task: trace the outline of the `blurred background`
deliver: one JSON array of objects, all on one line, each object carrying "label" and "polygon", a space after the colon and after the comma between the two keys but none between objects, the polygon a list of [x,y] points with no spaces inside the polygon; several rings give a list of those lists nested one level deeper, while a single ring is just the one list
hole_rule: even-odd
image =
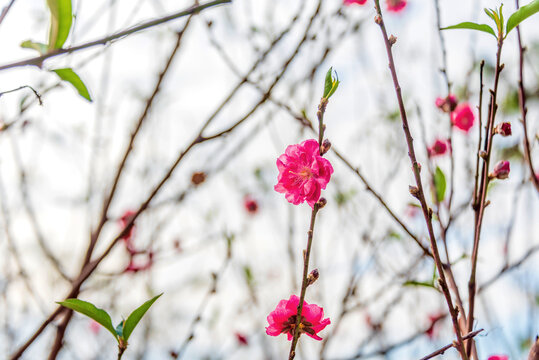
[{"label": "blurred background", "polygon": [[[374,4],[344,6],[341,0],[237,0],[102,45],[46,60],[41,67],[23,66],[0,71],[0,93],[28,84],[41,95],[42,106],[29,88],[0,96],[0,354],[13,354],[39,328],[71,290],[85,260],[92,233],[97,235],[92,260],[111,248],[97,268],[82,284],[78,297],[110,312],[115,325],[144,301],[164,291],[134,332],[124,359],[285,359],[290,345],[283,334],[276,338],[265,335],[266,318],[279,301],[299,292],[310,210],[306,204],[294,206],[272,188],[277,182],[276,158],[290,145],[317,136],[312,132],[327,70],[333,66],[341,83],[325,111],[326,135],[333,145],[327,157],[336,171],[323,195],[329,203],[318,215],[310,267],[320,270],[320,279],[308,289],[306,301],[323,307],[332,324],[319,334],[324,341],[301,337],[297,359],[418,359],[454,340],[445,300],[433,281],[434,265],[413,239],[429,247],[425,223],[417,201],[407,192],[413,178],[382,38],[374,20]],[[435,233],[451,218],[445,241],[457,284],[466,302],[473,233],[473,211],[470,205],[478,136],[479,62],[485,60],[483,117],[494,73],[496,41],[488,34],[459,30],[438,33],[437,5],[442,27],[465,21],[489,22],[482,7],[498,7],[498,1],[410,0],[402,11],[384,14],[387,30],[398,38],[393,51],[430,205],[435,209]],[[485,329],[476,339],[480,359],[499,353],[523,360],[539,330],[538,222],[539,199],[523,157],[523,135],[518,106],[518,42],[513,31],[504,44],[497,121],[512,122],[513,136],[494,139],[493,164],[499,160],[511,161],[510,179],[491,184],[481,239],[477,280],[479,288],[475,329]],[[164,17],[194,4],[183,0],[73,0],[74,24],[64,48],[97,39],[144,21]],[[47,42],[49,13],[45,0],[15,1],[0,26],[1,64],[38,55],[19,46],[24,40]],[[78,313],[68,323],[58,359],[115,359],[117,345],[107,331]],[[539,41],[535,16],[521,26],[525,57],[525,86],[528,93],[528,130],[533,158],[538,159]],[[477,121],[468,133],[451,128],[449,117],[435,106],[435,98],[447,96],[447,82],[440,69],[445,68],[452,92],[474,109]],[[23,354],[21,359],[47,359],[65,317],[57,316]],[[48,69],[72,67],[86,84],[93,102],[86,100]],[[433,201],[431,168],[443,170],[453,197],[450,212],[446,198],[436,207]],[[452,137],[452,156],[427,157],[427,148],[438,138]],[[133,230],[111,245],[136,212]],[[516,9],[511,1],[502,8],[507,16]],[[457,359],[456,350],[448,350],[443,358]]]}]

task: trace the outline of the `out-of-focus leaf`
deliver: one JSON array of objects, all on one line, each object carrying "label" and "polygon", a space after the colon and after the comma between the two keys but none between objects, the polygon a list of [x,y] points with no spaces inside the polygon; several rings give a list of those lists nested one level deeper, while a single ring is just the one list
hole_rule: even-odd
[{"label": "out-of-focus leaf", "polygon": [[496,38],[498,38],[497,37],[494,31],[489,25],[483,24],[479,24],[471,22],[462,22],[462,23],[455,25],[443,28],[440,29],[442,30],[457,29],[468,29],[480,31],[488,33],[492,35]]},{"label": "out-of-focus leaf", "polygon": [[254,280],[251,269],[248,265],[245,265],[243,268],[246,281],[249,287],[250,286],[252,285]]},{"label": "out-of-focus leaf", "polygon": [[410,280],[403,283],[403,287],[404,286],[425,287],[434,289],[438,291],[438,290],[434,285],[434,283],[428,282],[423,282],[412,280]]},{"label": "out-of-focus leaf", "polygon": [[434,182],[436,197],[438,201],[438,202],[442,202],[444,200],[446,189],[446,181],[445,176],[441,169],[437,166],[435,171],[434,178]]},{"label": "out-of-focus leaf", "polygon": [[26,40],[19,45],[23,48],[25,48],[32,49],[37,51],[42,55],[46,54],[48,51],[48,46],[45,44],[37,42],[34,42],[30,40]]},{"label": "out-of-focus leaf", "polygon": [[112,323],[111,319],[108,313],[105,311],[96,307],[92,304],[88,302],[81,300],[72,298],[64,301],[57,303],[67,308],[71,309],[87,316],[94,320],[103,326],[113,334],[116,339],[117,335]]},{"label": "out-of-focus leaf", "polygon": [[511,114],[517,113],[520,110],[519,99],[518,91],[515,89],[511,89],[510,91],[504,99],[502,103],[501,109],[504,113]]},{"label": "out-of-focus leaf", "polygon": [[91,102],[92,100],[88,90],[85,84],[75,72],[70,68],[65,68],[63,69],[59,69],[51,70],[54,72],[63,80],[68,82],[75,87],[78,92],[80,96]]},{"label": "out-of-focus leaf", "polygon": [[355,196],[357,192],[355,189],[352,189],[348,191],[339,191],[334,195],[334,199],[338,207],[342,207],[344,205]]},{"label": "out-of-focus leaf", "polygon": [[125,322],[123,322],[123,330],[122,335],[123,339],[128,340],[132,332],[141,319],[147,311],[152,305],[163,293],[158,295],[147,301],[131,313]]},{"label": "out-of-focus leaf", "polygon": [[534,0],[528,4],[519,8],[519,9],[510,16],[507,22],[506,35],[514,28],[527,18],[538,12],[539,12],[539,0]]},{"label": "out-of-focus leaf", "polygon": [[49,36],[49,43],[48,45],[49,49],[57,49],[62,48],[69,34],[72,23],[72,7],[71,0],[46,0],[51,13],[51,20]]},{"label": "out-of-focus leaf", "polygon": [[522,160],[524,157],[520,149],[520,145],[517,141],[514,145],[502,148],[498,150],[499,155],[498,158],[506,160]]}]

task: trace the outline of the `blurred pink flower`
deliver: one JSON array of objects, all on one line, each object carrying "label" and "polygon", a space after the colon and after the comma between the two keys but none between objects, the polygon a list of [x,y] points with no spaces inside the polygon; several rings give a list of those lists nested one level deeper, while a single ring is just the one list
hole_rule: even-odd
[{"label": "blurred pink flower", "polygon": [[153,260],[154,252],[150,250],[147,255],[146,262],[142,264],[138,264],[134,261],[135,257],[136,256],[131,256],[130,261],[128,265],[123,271],[123,273],[130,273],[128,272],[136,273],[140,271],[147,270],[153,265]]},{"label": "blurred pink flower", "polygon": [[287,146],[285,153],[279,156],[276,163],[279,171],[278,182],[273,189],[280,193],[284,193],[287,200],[291,203],[297,205],[306,201],[313,209],[315,204],[319,199],[321,194],[321,190],[325,188],[330,179],[333,172],[333,168],[329,161],[319,155],[319,145],[317,141],[313,139],[309,139],[299,144]]},{"label": "blurred pink flower", "polygon": [[251,214],[256,214],[258,211],[258,202],[250,195],[246,195],[244,198],[244,206],[247,212]]},{"label": "blurred pink flower", "polygon": [[[133,245],[132,240],[134,229],[134,224],[129,230],[121,239],[123,240],[127,250],[132,255],[136,254],[137,252]],[[122,231],[124,227],[125,228],[131,219],[136,213],[135,211],[127,210],[122,216],[119,221],[122,228]]]},{"label": "blurred pink flower", "polygon": [[398,12],[402,11],[405,7],[407,3],[407,1],[405,0],[386,0],[387,8],[388,11],[391,12]]},{"label": "blurred pink flower", "polygon": [[509,360],[509,357],[506,355],[493,355],[489,357],[488,360]]},{"label": "blurred pink flower", "polygon": [[440,139],[436,139],[434,143],[429,147],[428,148],[428,155],[431,157],[438,156],[442,155],[446,153],[448,149],[448,145],[446,141]]},{"label": "blurred pink flower", "polygon": [[495,126],[494,130],[496,134],[499,134],[504,137],[512,135],[511,124],[507,122],[502,122],[504,123],[499,123],[499,124]]},{"label": "blurred pink flower", "polygon": [[499,161],[495,166],[493,170],[489,175],[491,179],[495,178],[500,179],[504,179],[508,178],[510,171],[510,165],[509,161]]},{"label": "blurred pink flower", "polygon": [[[296,295],[292,295],[288,300],[281,300],[278,304],[275,310],[268,315],[267,320],[269,324],[266,328],[266,334],[273,336],[277,336],[282,333],[286,333],[289,341],[292,340],[296,323],[297,309],[299,303],[299,299]],[[299,328],[301,333],[305,333],[312,338],[318,340],[323,339],[316,334],[331,323],[329,318],[323,319],[323,309],[315,304],[308,304],[304,300]]]},{"label": "blurred pink flower", "polygon": [[457,105],[458,101],[455,95],[451,94],[450,94],[445,98],[438,97],[435,102],[435,105],[441,110],[448,113],[454,111]]},{"label": "blurred pink flower", "polygon": [[89,324],[89,328],[91,332],[95,335],[97,335],[99,332],[101,328],[101,325],[97,322],[95,320],[91,320]]},{"label": "blurred pink flower", "polygon": [[346,5],[358,4],[361,5],[365,4],[367,0],[343,0],[343,4]]},{"label": "blurred pink flower", "polygon": [[235,335],[238,342],[240,346],[247,346],[248,344],[248,340],[246,336],[238,332],[236,332]]},{"label": "blurred pink flower", "polygon": [[428,317],[430,322],[430,326],[429,327],[425,332],[428,338],[432,340],[433,339],[437,337],[438,333],[437,327],[436,325],[439,321],[443,319],[445,315],[442,313],[436,313],[434,314],[430,314]]},{"label": "blurred pink flower", "polygon": [[475,120],[474,114],[469,104],[464,103],[458,105],[455,109],[455,111],[451,113],[451,118],[453,125],[462,130],[468,133],[474,123],[474,118]]}]

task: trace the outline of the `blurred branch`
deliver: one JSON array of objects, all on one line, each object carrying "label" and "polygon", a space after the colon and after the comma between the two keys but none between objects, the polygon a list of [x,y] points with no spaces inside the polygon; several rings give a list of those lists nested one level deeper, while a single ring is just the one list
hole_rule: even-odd
[{"label": "blurred branch", "polygon": [[31,90],[35,95],[39,103],[39,105],[43,105],[42,98],[41,100],[41,95],[32,87],[28,85],[24,85],[14,89],[1,92],[0,93],[0,97],[5,94],[14,92],[27,88]]},{"label": "blurred branch", "polygon": [[[439,355],[444,355],[445,351],[453,347],[457,347],[455,343],[451,343],[428,355],[420,359],[421,360],[427,360]],[[471,339],[484,330],[480,329],[463,336],[463,340],[466,340]]]},{"label": "blurred branch", "polygon": [[11,8],[15,1],[16,0],[11,0],[3,9],[0,15],[0,25],[3,22],[7,14]]},{"label": "blurred branch", "polygon": [[79,45],[63,49],[58,49],[52,50],[46,54],[36,57],[11,63],[0,66],[0,71],[11,68],[29,65],[41,67],[44,61],[48,59],[59,55],[73,53],[85,49],[99,45],[104,45],[115,40],[120,39],[149,28],[189,15],[194,15],[207,8],[227,3],[231,3],[232,0],[217,0],[197,6],[193,6],[188,9],[160,18],[145,22],[141,24],[99,39]]},{"label": "blurred branch", "polygon": [[[520,26],[516,26],[519,52],[519,73],[518,90],[519,106],[521,114],[521,120],[523,128],[523,143],[525,159],[530,171],[531,180],[536,189],[539,195],[539,176],[535,172],[531,156],[530,145],[528,138],[527,123],[526,117],[527,113],[526,100],[526,94],[524,86],[524,55],[525,49],[522,44],[520,29]],[[519,8],[519,0],[515,0],[517,11]]]}]

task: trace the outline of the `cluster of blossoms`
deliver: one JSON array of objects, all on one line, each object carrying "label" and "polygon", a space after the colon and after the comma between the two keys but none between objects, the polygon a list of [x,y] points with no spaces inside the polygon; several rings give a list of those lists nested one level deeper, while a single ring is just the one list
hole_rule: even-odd
[{"label": "cluster of blossoms", "polygon": [[[296,295],[292,295],[288,300],[281,300],[278,304],[275,310],[268,315],[267,320],[269,324],[266,328],[266,334],[273,336],[277,336],[281,334],[286,334],[289,341],[293,339],[297,318],[297,310],[299,303],[299,299]],[[317,333],[322,330],[331,323],[329,318],[323,319],[324,314],[323,309],[315,304],[309,304],[304,301],[301,314],[301,318],[298,329],[300,333],[304,333],[316,340],[322,340]]]},{"label": "cluster of blossoms", "polygon": [[[284,193],[287,200],[295,205],[305,202],[314,209],[315,204],[326,203],[320,198],[321,190],[325,189],[334,170],[330,162],[321,156],[331,147],[329,141],[324,141],[322,148],[323,152],[321,155],[319,142],[313,139],[309,139],[299,144],[291,145],[286,148],[285,153],[278,157],[276,164],[279,171],[278,181],[274,188],[278,193]],[[288,300],[282,299],[274,310],[267,317],[268,325],[265,330],[268,335],[275,336],[286,333],[288,340],[292,340],[297,330],[300,335],[304,333],[316,340],[322,340],[318,333],[330,324],[330,318],[324,318],[323,308],[303,301],[298,327],[298,307],[301,300],[295,295],[291,295]],[[318,279],[318,271],[314,269],[307,279],[309,285]]]},{"label": "cluster of blossoms", "polygon": [[[121,238],[127,251],[129,255],[130,259],[129,263],[123,271],[125,273],[129,272],[136,273],[136,272],[149,269],[153,264],[153,258],[154,254],[152,250],[147,251],[145,250],[140,250],[136,249],[133,243],[134,227],[133,225],[125,235]],[[125,212],[122,216],[119,221],[121,227],[124,228],[128,225],[130,221],[135,214],[135,212],[129,210]],[[146,258],[144,263],[138,263],[135,259],[140,255],[142,255]]]},{"label": "cluster of blossoms", "polygon": [[[404,0],[386,0],[386,6],[388,11],[391,12],[399,12],[403,10],[406,6],[408,1]],[[345,5],[349,5],[356,4],[363,5],[365,4],[367,0],[343,0],[343,4]]]}]

